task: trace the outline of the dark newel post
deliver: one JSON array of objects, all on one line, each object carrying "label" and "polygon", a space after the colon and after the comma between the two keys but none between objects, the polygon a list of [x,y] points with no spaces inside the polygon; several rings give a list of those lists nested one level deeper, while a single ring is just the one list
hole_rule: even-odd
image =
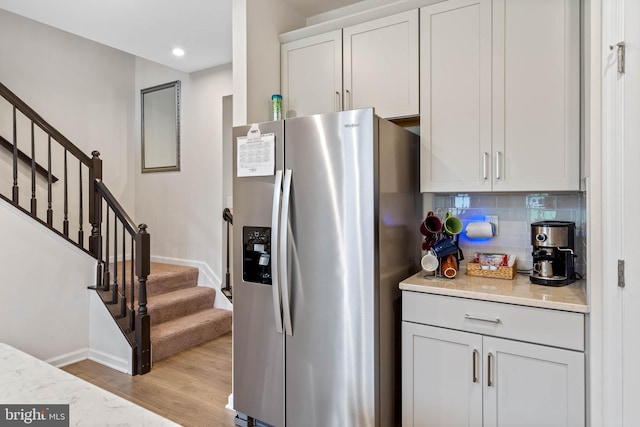
[{"label": "dark newel post", "polygon": [[100,212],[100,207],[101,199],[95,187],[95,181],[102,181],[102,161],[99,157],[100,154],[97,150],[92,152],[91,166],[89,169],[89,183],[88,187],[89,195],[89,212],[88,219],[92,226],[91,235],[89,239],[89,251],[97,257],[98,257],[98,249],[100,246],[100,229],[102,220]]},{"label": "dark newel post", "polygon": [[147,233],[147,224],[140,224],[135,239],[135,259],[136,273],[139,283],[139,294],[138,298],[139,302],[138,313],[136,317],[135,331],[136,343],[138,351],[137,364],[137,374],[144,374],[150,371],[151,367],[150,317],[147,313],[147,306],[146,284],[147,278],[150,273],[150,234]]},{"label": "dark newel post", "polygon": [[102,161],[99,157],[100,153],[97,151],[93,151],[92,154],[91,164],[89,168],[88,197],[88,218],[92,227],[89,239],[89,250],[97,259],[97,277],[96,286],[101,289],[103,282],[102,273],[102,244],[101,235],[102,209],[102,200],[96,188],[96,181],[102,181]]}]

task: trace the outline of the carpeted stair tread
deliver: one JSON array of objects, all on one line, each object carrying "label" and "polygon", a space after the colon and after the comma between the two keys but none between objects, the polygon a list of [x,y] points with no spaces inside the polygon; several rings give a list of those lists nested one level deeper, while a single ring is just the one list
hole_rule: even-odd
[{"label": "carpeted stair tread", "polygon": [[[150,274],[147,279],[147,307],[151,322],[151,334],[153,361],[157,361],[231,331],[231,311],[214,308],[216,293],[215,289],[197,285],[199,268],[152,262]],[[111,271],[115,273],[114,268],[118,268],[118,278],[126,277],[128,296],[132,263],[127,261],[112,266]],[[138,281],[134,280],[135,298],[138,298]]]},{"label": "carpeted stair tread", "polygon": [[[151,263],[151,273],[147,279],[147,296],[149,297],[185,288],[193,287],[197,286],[198,276],[198,268],[193,267],[156,263]],[[137,293],[137,281],[136,283],[136,295]]]},{"label": "carpeted stair tread", "polygon": [[154,296],[149,298],[147,306],[151,321],[152,328],[162,323],[184,316],[213,307],[216,295],[216,290],[212,288],[198,286],[173,291]]},{"label": "carpeted stair tread", "polygon": [[153,326],[151,330],[151,336],[153,361],[157,361],[186,349],[217,337],[230,331],[232,320],[232,311],[216,308],[212,308]]}]

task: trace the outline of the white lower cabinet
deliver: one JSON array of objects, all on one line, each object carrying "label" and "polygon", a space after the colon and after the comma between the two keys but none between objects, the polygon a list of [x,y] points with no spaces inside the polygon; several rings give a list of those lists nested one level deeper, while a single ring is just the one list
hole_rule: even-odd
[{"label": "white lower cabinet", "polygon": [[[473,332],[415,323],[423,315],[412,316],[412,303],[406,311],[404,301],[417,293],[404,291],[403,296],[402,348],[402,427],[419,426],[425,427],[492,426],[512,427],[525,426],[537,427],[585,426],[585,406],[584,355],[583,349],[566,349],[496,337],[488,334],[501,335],[500,324],[517,324],[520,319],[510,318],[511,314],[500,310],[505,304],[484,302],[480,305],[469,304],[469,300],[450,297],[436,297],[453,300],[459,307],[459,313],[466,321]],[[583,314],[569,313],[580,320]],[[561,334],[566,332],[561,324],[558,329]],[[548,335],[554,335],[557,330],[547,330]],[[575,333],[584,333],[580,327]]]}]

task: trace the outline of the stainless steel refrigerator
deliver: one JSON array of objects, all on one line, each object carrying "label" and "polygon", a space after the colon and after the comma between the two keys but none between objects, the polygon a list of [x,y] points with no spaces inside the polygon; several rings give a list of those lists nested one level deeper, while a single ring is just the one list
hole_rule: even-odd
[{"label": "stainless steel refrigerator", "polygon": [[234,222],[233,394],[237,425],[252,425],[252,421],[279,427],[323,427],[394,426],[399,419],[400,377],[400,300],[399,281],[417,271],[420,251],[419,230],[421,209],[418,194],[418,141],[415,135],[375,115],[372,108],[269,122],[234,128]]}]

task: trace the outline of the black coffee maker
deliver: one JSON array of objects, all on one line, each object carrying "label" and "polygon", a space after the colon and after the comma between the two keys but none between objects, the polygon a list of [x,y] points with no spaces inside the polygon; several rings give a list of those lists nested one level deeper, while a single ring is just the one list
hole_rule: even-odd
[{"label": "black coffee maker", "polygon": [[576,278],[575,267],[575,223],[562,221],[539,221],[531,224],[531,243],[533,247],[533,267],[529,278],[532,283],[551,286],[563,286],[574,282]]}]

